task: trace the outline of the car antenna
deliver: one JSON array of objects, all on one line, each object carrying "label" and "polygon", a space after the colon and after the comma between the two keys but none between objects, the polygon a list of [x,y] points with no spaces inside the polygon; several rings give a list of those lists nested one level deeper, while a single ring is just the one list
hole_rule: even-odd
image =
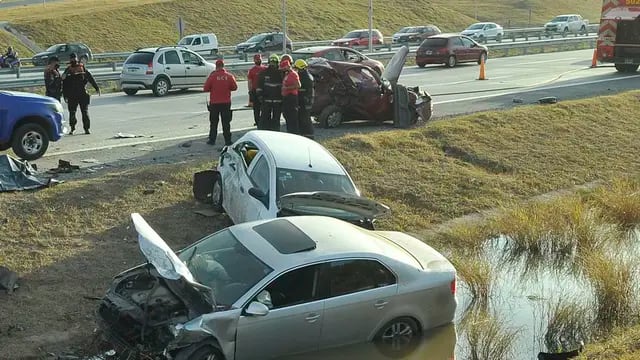
[{"label": "car antenna", "polygon": [[309,146],[307,149],[308,153],[308,167],[310,168],[314,167],[313,166],[311,162],[311,154]]}]

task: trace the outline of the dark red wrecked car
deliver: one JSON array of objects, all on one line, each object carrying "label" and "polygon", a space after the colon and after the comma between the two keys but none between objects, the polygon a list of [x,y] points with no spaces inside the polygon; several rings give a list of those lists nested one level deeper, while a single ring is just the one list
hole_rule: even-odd
[{"label": "dark red wrecked car", "polygon": [[332,61],[322,58],[313,58],[308,60],[310,73],[314,76],[315,84],[315,94],[311,114],[324,128],[333,128],[346,121],[359,120],[367,120],[381,122],[393,120],[396,127],[405,127],[413,125],[419,120],[426,121],[431,118],[432,110],[431,96],[419,87],[406,87],[397,83],[409,50],[405,45],[396,53],[380,76],[371,68],[366,65],[346,62]]}]

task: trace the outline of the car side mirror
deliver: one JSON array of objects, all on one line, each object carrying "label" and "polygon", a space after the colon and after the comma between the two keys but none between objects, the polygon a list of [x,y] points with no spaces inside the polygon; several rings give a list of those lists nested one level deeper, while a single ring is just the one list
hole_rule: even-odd
[{"label": "car side mirror", "polygon": [[245,312],[247,315],[254,316],[265,316],[269,313],[269,309],[266,305],[256,301],[254,301],[250,303]]}]

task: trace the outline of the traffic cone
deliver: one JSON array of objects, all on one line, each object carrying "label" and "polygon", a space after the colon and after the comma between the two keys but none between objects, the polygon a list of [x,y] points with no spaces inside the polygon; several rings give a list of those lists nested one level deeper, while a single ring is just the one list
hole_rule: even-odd
[{"label": "traffic cone", "polygon": [[481,57],[480,68],[480,72],[478,80],[486,80],[485,71],[485,63],[484,56]]},{"label": "traffic cone", "polygon": [[594,50],[592,60],[591,68],[596,68],[597,66],[598,61],[597,56],[597,48],[594,48]]}]

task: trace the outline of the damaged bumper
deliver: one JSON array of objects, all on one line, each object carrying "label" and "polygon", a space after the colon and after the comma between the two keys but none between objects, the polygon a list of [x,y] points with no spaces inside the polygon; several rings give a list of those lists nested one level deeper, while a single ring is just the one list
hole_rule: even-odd
[{"label": "damaged bumper", "polygon": [[418,115],[423,121],[427,121],[431,119],[433,111],[433,107],[432,98],[428,92],[424,90],[419,86],[409,88],[410,91],[414,92],[418,96],[415,103],[416,107],[416,111]]}]

